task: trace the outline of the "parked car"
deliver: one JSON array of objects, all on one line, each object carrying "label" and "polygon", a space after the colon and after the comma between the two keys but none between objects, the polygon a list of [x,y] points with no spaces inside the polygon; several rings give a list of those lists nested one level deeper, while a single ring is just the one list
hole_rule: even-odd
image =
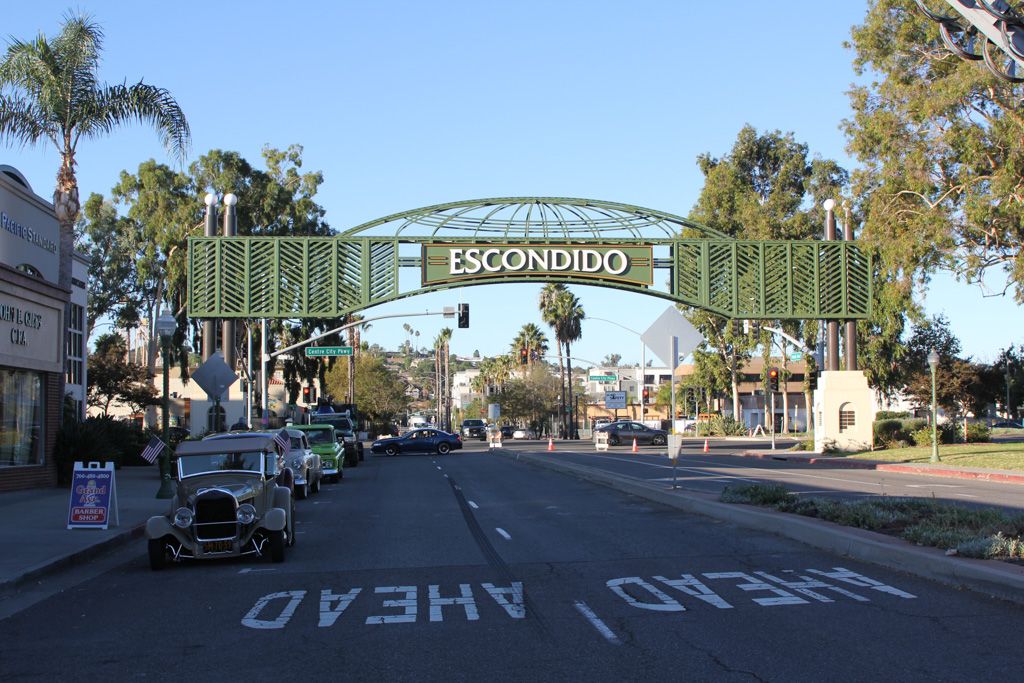
[{"label": "parked car", "polygon": [[1003,420],[994,423],[990,425],[990,428],[1001,428],[1020,429],[1024,428],[1021,423],[1015,422],[1011,420]]},{"label": "parked car", "polygon": [[634,439],[640,444],[649,444],[657,446],[666,445],[668,433],[663,430],[650,428],[638,422],[626,421],[619,421],[595,429],[595,433],[604,432],[608,434],[608,445],[618,445],[625,442],[631,444]]},{"label": "parked car", "polygon": [[373,453],[383,453],[387,455],[395,455],[401,453],[434,453],[445,454],[452,450],[462,449],[463,444],[460,436],[435,429],[418,429],[412,430],[401,436],[377,440],[373,442],[371,449]]},{"label": "parked car", "polygon": [[529,428],[516,428],[512,434],[512,438],[517,440],[536,439],[537,435],[533,429]]},{"label": "parked car", "polygon": [[306,433],[294,427],[290,427],[286,430],[290,439],[290,450],[286,456],[286,460],[293,473],[293,486],[297,499],[303,499],[313,493],[318,492],[323,474],[321,456],[314,452],[308,439]]},{"label": "parked car", "polygon": [[486,431],[487,425],[484,419],[467,419],[462,422],[461,434],[463,438],[477,438],[482,440],[486,440]]},{"label": "parked car", "polygon": [[513,438],[515,430],[513,427],[506,425],[499,428],[503,438]]},{"label": "parked car", "polygon": [[355,425],[350,416],[343,413],[318,413],[311,415],[310,424],[329,424],[334,427],[337,440],[343,445],[345,453],[345,459],[344,466],[349,467],[356,467],[359,461],[364,459],[363,450],[363,444],[359,441]]},{"label": "parked car", "polygon": [[229,438],[181,442],[174,455],[176,470],[176,489],[168,514],[151,517],[146,524],[149,562],[152,570],[164,569],[168,562],[189,559],[209,559],[250,555],[269,556],[273,562],[283,562],[286,546],[295,545],[294,501],[290,489],[284,481],[288,472],[281,447],[271,435],[262,433]]},{"label": "parked car", "polygon": [[296,425],[292,428],[305,433],[311,448],[320,458],[323,478],[336,482],[344,477],[344,449],[337,439],[334,426],[324,423],[315,423],[306,425]]}]

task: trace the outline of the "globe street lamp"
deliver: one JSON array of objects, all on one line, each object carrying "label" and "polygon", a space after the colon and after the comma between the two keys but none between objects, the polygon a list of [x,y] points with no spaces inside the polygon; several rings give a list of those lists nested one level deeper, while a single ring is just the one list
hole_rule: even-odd
[{"label": "globe street lamp", "polygon": [[169,353],[170,341],[177,328],[176,320],[165,307],[156,321],[156,331],[161,340],[163,363],[162,433],[164,444],[160,457],[161,484],[156,497],[161,498],[171,498],[175,494],[171,483],[170,462],[169,427]]},{"label": "globe street lamp", "polygon": [[936,371],[939,361],[939,355],[933,348],[927,357],[927,361],[931,371],[932,393],[932,399],[931,408],[932,414],[931,418],[932,424],[932,450],[930,462],[935,463],[939,462],[938,450],[937,431],[936,394]]}]

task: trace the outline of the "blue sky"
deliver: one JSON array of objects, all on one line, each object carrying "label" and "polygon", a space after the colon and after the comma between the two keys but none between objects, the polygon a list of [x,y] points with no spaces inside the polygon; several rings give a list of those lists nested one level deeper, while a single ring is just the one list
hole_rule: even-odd
[{"label": "blue sky", "polygon": [[[325,181],[318,196],[332,227],[342,230],[381,216],[436,203],[497,196],[568,196],[611,200],[687,216],[704,182],[694,160],[700,154],[725,155],[743,124],[791,132],[815,154],[852,166],[839,125],[850,113],[845,93],[854,78],[850,54],[841,44],[866,12],[863,2],[834,3],[822,14],[820,2],[759,3],[603,2],[255,2],[83,2],[76,5],[39,0],[5,6],[2,34],[23,39],[56,33],[69,6],[91,13],[107,32],[101,78],[109,82],[140,80],[170,89],[182,106],[193,128],[193,157],[215,148],[235,150],[257,164],[262,146],[304,145],[304,169],[324,171]],[[408,299],[368,310],[366,316],[437,309],[463,301],[471,304],[472,329],[456,331],[451,348],[461,355],[503,353],[521,324],[540,321],[535,308],[539,285],[508,285],[468,288]],[[940,275],[922,296],[928,311],[946,313],[967,354],[988,362],[1006,345],[1024,342],[1021,309],[1006,297],[984,297],[981,291]],[[171,163],[151,129],[130,126],[109,138],[82,142],[78,157],[82,193],[108,193],[119,173],[149,158]],[[664,300],[583,286],[575,289],[587,312],[643,332],[667,306]],[[610,351],[639,362],[640,341],[619,327],[589,320],[573,356],[598,362]],[[57,167],[57,154],[45,147],[33,149],[0,148],[0,162],[19,167],[39,194],[50,195]],[[392,348],[405,340],[401,319],[376,322],[363,338]],[[435,317],[410,320],[425,345],[449,322]]]}]

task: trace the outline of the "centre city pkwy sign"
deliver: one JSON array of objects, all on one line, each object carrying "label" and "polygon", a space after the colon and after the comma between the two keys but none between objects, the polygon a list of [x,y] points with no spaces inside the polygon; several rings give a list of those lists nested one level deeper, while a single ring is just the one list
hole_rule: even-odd
[{"label": "centre city pkwy sign", "polygon": [[653,285],[653,269],[652,246],[646,245],[610,244],[466,243],[429,243],[422,246],[422,286],[471,280],[506,279],[515,277],[540,278],[555,275],[647,286]]}]

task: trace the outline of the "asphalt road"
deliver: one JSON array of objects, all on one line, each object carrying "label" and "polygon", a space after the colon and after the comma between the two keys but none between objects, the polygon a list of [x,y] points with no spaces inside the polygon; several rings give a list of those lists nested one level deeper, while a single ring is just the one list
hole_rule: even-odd
[{"label": "asphalt road", "polygon": [[[731,454],[746,450],[769,450],[766,441],[712,440],[707,454],[703,453],[703,440],[688,440],[676,463],[675,474],[677,485],[684,489],[716,494],[729,484],[754,482],[783,484],[790,490],[801,495],[849,499],[880,496],[925,497],[972,505],[996,506],[1014,510],[1024,509],[1024,485],[869,470],[809,465],[785,460],[785,449],[791,442],[779,441],[778,460],[743,457]],[[611,447],[607,452],[597,452],[589,441],[557,442],[553,457],[648,481],[663,481],[670,486],[673,480],[672,462],[665,454],[665,448],[643,446],[634,454],[628,446]],[[509,450],[545,451],[546,442],[505,442]]]},{"label": "asphalt road", "polygon": [[447,456],[370,457],[338,484],[298,504],[299,540],[283,564],[248,561],[195,563],[155,573],[148,569],[143,542],[132,543],[106,571],[52,588],[52,594],[0,621],[0,679],[5,681],[95,678],[110,680],[285,680],[341,678],[387,680],[723,680],[727,681],[914,680],[978,680],[1002,678],[1021,667],[1020,607],[820,552],[787,540],[690,515],[512,459],[492,456],[475,443]]}]

